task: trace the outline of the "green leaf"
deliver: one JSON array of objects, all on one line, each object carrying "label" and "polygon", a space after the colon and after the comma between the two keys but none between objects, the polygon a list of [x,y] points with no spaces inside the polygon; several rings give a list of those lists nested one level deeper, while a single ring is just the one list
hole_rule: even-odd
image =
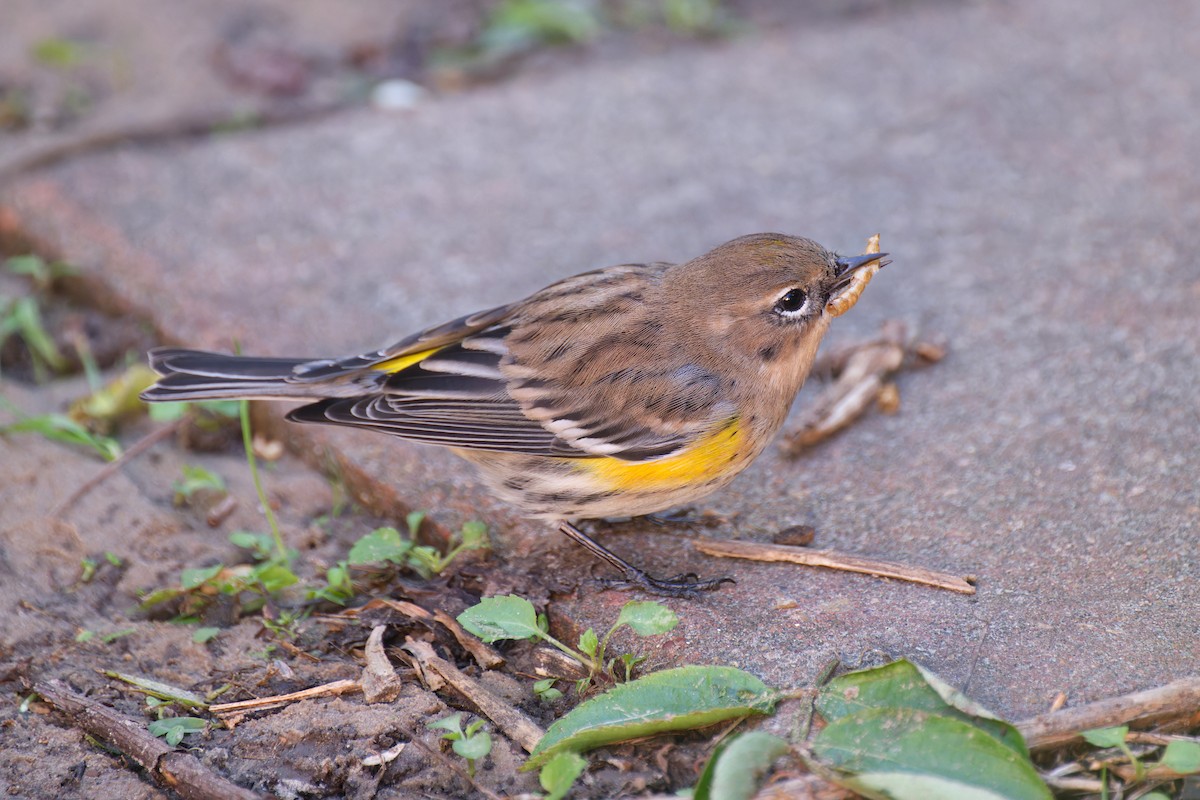
[{"label": "green leaf", "polygon": [[461,724],[462,713],[458,712],[427,724],[427,728],[436,730],[439,729],[447,731],[442,738],[453,739],[461,738],[463,735]]},{"label": "green leaf", "polygon": [[0,433],[13,433],[26,432],[35,433],[48,440],[91,448],[106,461],[114,460],[121,455],[120,445],[115,439],[93,433],[80,424],[62,414],[50,414],[25,418],[6,426],[0,427]]},{"label": "green leaf", "polygon": [[595,657],[599,645],[599,641],[594,629],[589,627],[579,638],[579,649],[589,656]]},{"label": "green leaf", "polygon": [[1129,730],[1128,726],[1117,726],[1087,730],[1079,734],[1089,743],[1098,747],[1118,747],[1124,744]]},{"label": "green leaf", "polygon": [[402,563],[406,554],[412,549],[412,542],[403,538],[398,530],[392,527],[380,527],[361,538],[353,545],[348,555],[348,563],[353,564],[366,564],[387,561]]},{"label": "green leaf", "polygon": [[498,640],[539,638],[543,635],[537,624],[537,617],[534,607],[525,599],[515,595],[486,597],[478,604],[466,610],[457,617],[458,622],[467,630],[489,644]]},{"label": "green leaf", "polygon": [[583,703],[550,726],[522,769],[529,770],[542,765],[561,751],[582,751],[619,741],[673,731],[693,729],[745,715],[770,713],[777,695],[756,677],[737,668],[714,666],[686,666],[653,673],[613,688],[604,694]]},{"label": "green leaf", "polygon": [[1174,740],[1168,744],[1163,753],[1160,763],[1177,773],[1183,775],[1200,773],[1200,744],[1194,741]]},{"label": "green leaf", "polygon": [[555,678],[548,678],[534,682],[532,689],[535,695],[543,702],[552,702],[562,697],[564,692],[554,687]]},{"label": "green leaf", "polygon": [[253,551],[256,557],[264,559],[269,557],[273,546],[273,541],[269,534],[240,530],[229,533],[229,541],[237,547]]},{"label": "green leaf", "polygon": [[492,741],[489,734],[484,731],[479,731],[473,735],[460,738],[452,742],[452,749],[461,757],[471,760],[478,760],[488,755],[492,746]]},{"label": "green leaf", "polygon": [[216,638],[221,632],[220,627],[200,627],[193,632],[192,641],[199,644],[204,644]]},{"label": "green leaf", "polygon": [[273,594],[298,582],[299,578],[286,564],[267,564],[255,570],[255,576],[262,586],[264,591],[269,594]]},{"label": "green leaf", "polygon": [[413,511],[406,515],[406,525],[411,536],[415,538],[418,534],[421,525],[426,516],[426,512],[422,511]]},{"label": "green leaf", "polygon": [[640,636],[649,636],[662,634],[668,632],[677,626],[679,619],[674,611],[658,602],[650,601],[631,601],[623,606],[615,626],[627,625],[631,628]]},{"label": "green leaf", "polygon": [[788,751],[788,743],[779,737],[759,731],[751,731],[729,739],[716,749],[705,768],[693,792],[693,800],[748,800],[754,795],[761,777],[770,767],[774,761]]},{"label": "green leaf", "polygon": [[825,727],[812,742],[813,753],[822,764],[842,773],[838,782],[869,797],[898,800],[1050,800],[1051,795],[1028,758],[966,720],[951,715],[901,707],[881,707],[862,710],[836,719]]},{"label": "green leaf", "polygon": [[487,527],[482,521],[469,521],[462,526],[460,533],[461,541],[463,546],[468,549],[477,549],[487,547],[489,543],[487,532]]},{"label": "green leaf", "polygon": [[593,39],[601,30],[601,24],[595,9],[577,0],[505,0],[495,7],[480,38],[480,43],[485,51],[496,53],[514,53],[542,44],[579,43]]},{"label": "green leaf", "polygon": [[1027,756],[1028,752],[1023,738],[1014,726],[997,718],[989,711],[912,662],[902,659],[883,666],[849,673],[830,681],[817,697],[816,708],[829,723],[865,710],[876,708],[906,708],[947,715],[963,720],[988,733],[1020,755]]},{"label": "green leaf", "polygon": [[208,703],[200,696],[172,685],[139,676],[108,670],[102,674],[128,684],[149,696],[163,701],[176,703],[189,707],[204,709],[208,707]]},{"label": "green leaf", "polygon": [[194,589],[210,581],[218,575],[224,568],[223,564],[219,563],[207,568],[191,568],[183,570],[180,575],[180,584],[183,589],[188,590]]},{"label": "green leaf", "polygon": [[177,746],[185,735],[204,731],[208,723],[203,719],[188,717],[179,717],[153,721],[148,726],[148,730],[152,735],[164,738],[167,743],[172,746]]},{"label": "green leaf", "polygon": [[45,66],[63,69],[74,66],[83,60],[84,47],[80,43],[68,39],[56,38],[48,38],[35,43],[32,50],[33,57],[39,62]]},{"label": "green leaf", "polygon": [[203,490],[210,490],[216,492],[222,492],[226,491],[225,482],[221,476],[203,467],[196,465],[183,465],[182,470],[183,476],[181,480],[174,482],[173,487],[178,501],[190,499],[197,492]]},{"label": "green leaf", "polygon": [[148,414],[151,420],[158,422],[173,422],[183,417],[188,411],[190,404],[186,402],[158,402],[148,405]]},{"label": "green leaf", "polygon": [[574,752],[564,751],[553,757],[544,765],[539,773],[539,782],[541,786],[547,793],[545,800],[561,800],[567,793],[586,767],[588,762],[585,758]]}]

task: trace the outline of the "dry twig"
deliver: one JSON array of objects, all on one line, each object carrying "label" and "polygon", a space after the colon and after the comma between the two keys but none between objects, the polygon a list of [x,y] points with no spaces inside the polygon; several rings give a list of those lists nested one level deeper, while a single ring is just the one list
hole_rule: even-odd
[{"label": "dry twig", "polygon": [[967,578],[946,573],[884,561],[874,560],[827,550],[817,550],[745,541],[717,540],[704,537],[695,537],[690,539],[698,550],[709,555],[772,562],[784,562],[861,573],[884,578],[891,578],[966,594],[975,594],[976,588]]},{"label": "dry twig", "polygon": [[1080,741],[1079,732],[1096,728],[1126,725],[1145,727],[1150,726],[1177,725],[1184,730],[1200,726],[1200,676],[1192,676],[1153,689],[1036,716],[1016,724],[1031,750],[1052,749]]},{"label": "dry twig", "polygon": [[423,672],[433,672],[462,694],[479,709],[480,713],[492,721],[510,738],[528,752],[532,752],[544,733],[540,727],[522,713],[495,695],[480,683],[461,672],[456,666],[436,655],[431,645],[409,637],[403,649],[413,657]]},{"label": "dry twig", "polygon": [[828,373],[836,379],[803,411],[799,424],[783,436],[781,445],[786,455],[793,457],[845,428],[865,413],[874,402],[887,413],[894,413],[899,405],[899,394],[891,378],[904,368],[935,363],[945,356],[945,346],[939,343],[928,341],[909,341],[906,326],[897,319],[884,323],[880,336],[876,339],[844,348],[820,359],[813,369],[813,374]]},{"label": "dry twig", "polygon": [[506,661],[497,651],[476,637],[466,632],[458,622],[442,610],[437,610],[433,615],[434,619],[448,629],[458,642],[475,660],[483,669],[494,669],[504,665]]},{"label": "dry twig", "polygon": [[39,695],[68,715],[73,723],[91,735],[107,741],[139,764],[159,783],[187,800],[254,800],[259,796],[206,769],[197,758],[189,753],[176,750],[148,732],[140,722],[130,719],[110,708],[76,693],[60,680],[52,679],[36,683],[34,688]]},{"label": "dry twig", "polygon": [[359,681],[344,679],[307,689],[285,694],[234,702],[210,705],[208,711],[221,717],[226,726],[232,728],[245,712],[279,707],[294,702],[321,697],[336,696],[344,693],[361,691],[362,687]]}]

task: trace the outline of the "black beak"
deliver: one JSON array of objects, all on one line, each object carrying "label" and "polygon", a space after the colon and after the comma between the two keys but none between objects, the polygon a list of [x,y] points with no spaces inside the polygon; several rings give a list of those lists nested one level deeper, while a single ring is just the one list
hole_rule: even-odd
[{"label": "black beak", "polygon": [[843,275],[852,272],[860,267],[873,261],[881,259],[888,255],[887,253],[878,253],[849,257],[839,257],[836,262],[839,269],[839,275]]},{"label": "black beak", "polygon": [[[889,254],[886,253],[878,253],[847,257],[839,257],[835,262],[839,270],[835,284],[832,288],[835,292],[849,285],[854,275],[859,268],[874,261],[882,259]],[[891,261],[883,261],[879,267],[885,266]]]}]

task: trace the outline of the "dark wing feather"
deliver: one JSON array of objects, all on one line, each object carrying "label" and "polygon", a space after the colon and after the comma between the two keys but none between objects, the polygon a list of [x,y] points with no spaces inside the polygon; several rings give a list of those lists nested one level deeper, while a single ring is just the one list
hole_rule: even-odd
[{"label": "dark wing feather", "polygon": [[[413,440],[455,447],[561,457],[611,456],[634,461],[658,458],[677,452],[727,421],[735,411],[722,395],[719,377],[686,358],[662,359],[665,331],[655,315],[659,308],[651,296],[667,263],[613,267],[567,278],[519,303],[469,315],[411,336],[383,350],[344,359],[310,363],[298,369],[294,381],[352,382],[361,386],[373,373],[371,390],[352,397],[333,398],[294,410],[289,417],[299,421],[335,423],[373,429]],[[390,372],[388,362],[429,351],[428,356]],[[686,351],[674,347],[664,351],[676,356]]]},{"label": "dark wing feather", "polygon": [[[660,317],[671,301],[657,295],[661,275],[671,265],[659,263],[644,265],[623,265],[589,274],[586,291],[553,291],[553,287],[527,300],[507,340],[510,355],[502,362],[510,394],[527,413],[571,446],[594,455],[606,455],[634,461],[658,458],[677,452],[726,423],[736,412],[723,390],[720,377],[691,355],[689,325],[664,326]],[[578,276],[556,286],[570,286],[586,276]]]}]

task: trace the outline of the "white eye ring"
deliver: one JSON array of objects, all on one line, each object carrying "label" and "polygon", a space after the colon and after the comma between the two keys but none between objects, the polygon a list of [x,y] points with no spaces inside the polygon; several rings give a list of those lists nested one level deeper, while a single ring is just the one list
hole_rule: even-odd
[{"label": "white eye ring", "polygon": [[776,301],[774,311],[782,317],[789,319],[802,316],[808,311],[810,302],[807,292],[795,286],[786,292]]}]

